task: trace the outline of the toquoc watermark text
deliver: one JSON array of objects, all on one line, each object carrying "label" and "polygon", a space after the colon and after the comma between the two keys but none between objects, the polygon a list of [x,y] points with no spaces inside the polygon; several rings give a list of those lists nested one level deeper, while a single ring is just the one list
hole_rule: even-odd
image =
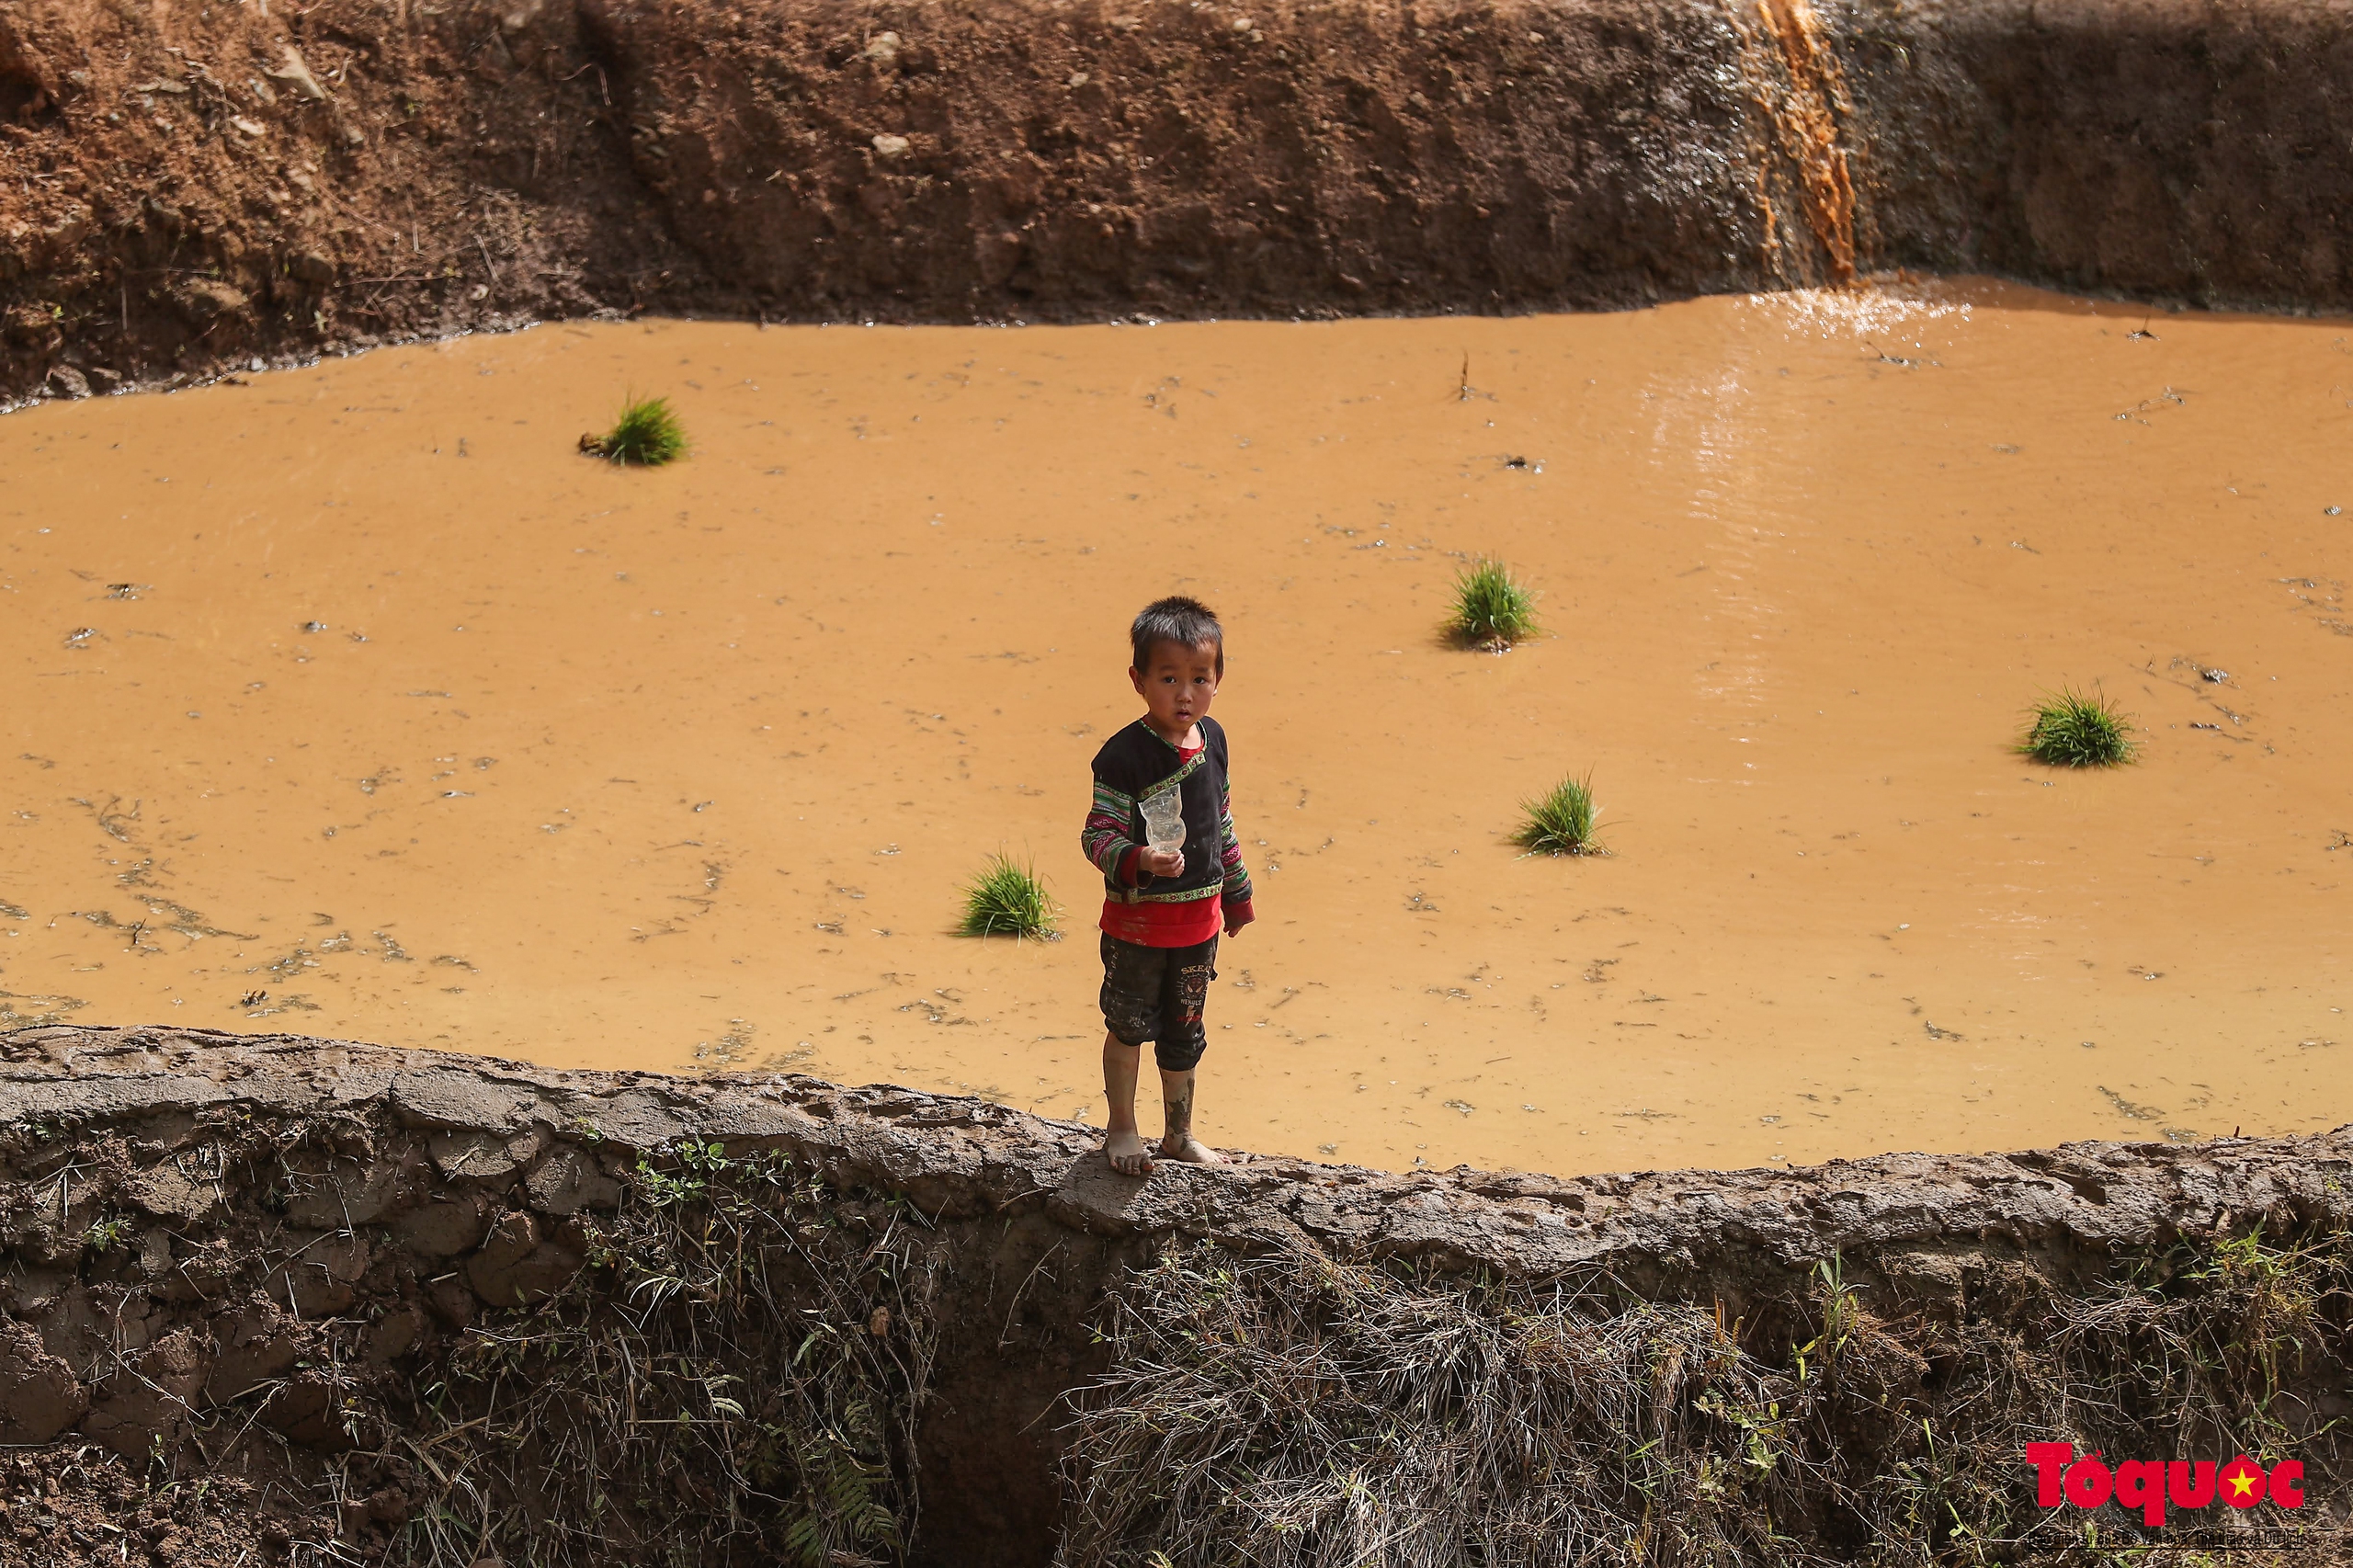
[{"label": "toquoc watermark text", "polygon": [[2153,1528],[2166,1525],[2166,1509],[2201,1510],[2218,1502],[2244,1511],[2268,1501],[2281,1508],[2301,1508],[2304,1502],[2304,1467],[2301,1460],[2282,1460],[2268,1469],[2244,1453],[2222,1463],[2211,1460],[2124,1460],[2111,1468],[2097,1450],[2078,1457],[2069,1442],[2038,1442],[2025,1445],[2025,1460],[2037,1470],[2037,1505],[2049,1509],[2065,1506],[2086,1510],[2098,1509],[2112,1501],[2128,1511],[2138,1510],[2143,1524]]}]

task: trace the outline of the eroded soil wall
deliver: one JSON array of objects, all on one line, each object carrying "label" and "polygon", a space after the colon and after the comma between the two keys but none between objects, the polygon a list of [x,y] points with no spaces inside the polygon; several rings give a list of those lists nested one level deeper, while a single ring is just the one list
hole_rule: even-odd
[{"label": "eroded soil wall", "polygon": [[[1631,1426],[1583,1434],[1632,1454],[1712,1422],[1736,1461],[1693,1464],[1694,1509],[1756,1487],[1757,1562],[1938,1561],[1945,1500],[2040,1528],[2018,1433],[2105,1439],[2111,1454],[2253,1440],[2307,1461],[2306,1508],[2233,1520],[2301,1531],[2284,1562],[2325,1562],[2340,1518],[2345,1312],[2309,1269],[2343,1249],[2349,1135],[2191,1146],[2091,1144],[1981,1159],[1899,1156],[1801,1170],[1556,1179],[1459,1172],[1398,1176],[1279,1159],[1117,1178],[1084,1131],[986,1104],[786,1077],[693,1080],[581,1073],[293,1038],[45,1028],[0,1035],[0,1444],[9,1445],[0,1562],[79,1563],[100,1542],[165,1562],[222,1562],[257,1542],[267,1561],[541,1562],[768,1561],[813,1538],[837,1561],[1011,1563],[1123,1560],[1176,1528],[1119,1542],[1067,1534],[1116,1503],[1062,1451],[1074,1391],[1101,1377],[1147,1401],[1168,1377],[1106,1317],[1107,1302],[1132,1290],[1378,1294],[1362,1267],[1428,1299],[1473,1303],[1509,1279],[1522,1311],[1563,1290],[1631,1324]],[[1616,1528],[1642,1558],[1650,1506],[1631,1489],[1587,1522],[1597,1562]],[[1995,1453],[1953,1457],[1992,1389],[2020,1404]],[[1779,1430],[1827,1379],[1857,1390],[1814,1439]],[[1787,1361],[1774,1402],[1741,1415],[1737,1389]],[[2050,1369],[2109,1371],[2073,1412]],[[1578,1389],[1612,1374],[1591,1345],[1563,1374]],[[2179,1344],[2196,1354],[2153,1383],[2150,1347]],[[1235,1285],[1216,1258],[1277,1260]],[[1246,1325],[1231,1340],[1237,1358],[1272,1342]]]},{"label": "eroded soil wall", "polygon": [[1517,310],[1639,303],[1668,296],[1835,279],[1858,267],[1967,269],[2165,301],[2329,309],[2347,300],[2352,58],[2343,6],[1728,4],[1197,5],[1164,0],[1025,6],[403,0],[163,6],[27,0],[0,13],[0,297],[6,317],[0,393],[68,392],[426,333],[601,311],[939,321]]}]

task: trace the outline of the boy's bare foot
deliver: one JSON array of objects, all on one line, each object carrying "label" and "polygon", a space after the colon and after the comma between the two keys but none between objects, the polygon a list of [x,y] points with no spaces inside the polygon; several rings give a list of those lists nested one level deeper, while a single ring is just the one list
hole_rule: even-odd
[{"label": "boy's bare foot", "polygon": [[1179,1137],[1165,1138],[1157,1151],[1161,1157],[1184,1163],[1211,1165],[1226,1163],[1222,1156],[1187,1132]]},{"label": "boy's bare foot", "polygon": [[1105,1153],[1113,1169],[1120,1174],[1132,1176],[1149,1176],[1154,1168],[1153,1154],[1136,1130],[1130,1130],[1108,1132],[1105,1145]]}]

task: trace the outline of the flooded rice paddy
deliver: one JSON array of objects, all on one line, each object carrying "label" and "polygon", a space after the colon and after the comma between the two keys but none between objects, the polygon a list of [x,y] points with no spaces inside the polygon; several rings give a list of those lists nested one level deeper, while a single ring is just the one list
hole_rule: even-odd
[{"label": "flooded rice paddy", "polygon": [[[1122,628],[1147,597],[1194,591],[1226,617],[1235,805],[1262,917],[1222,956],[1199,1119],[1216,1143],[1361,1162],[1588,1170],[2313,1129],[2345,1120],[2352,1089],[2353,352],[2344,323],[2163,315],[1976,283],[1904,291],[1701,301],[1640,313],[1512,319],[1000,329],[788,328],[668,322],[562,326],[391,351],[182,392],[46,405],[1,419],[0,1024],[51,1017],[342,1036],[599,1067],[774,1067],[958,1091],[1099,1122],[1094,878],[1075,846],[1093,749],[1132,715]],[[2028,703],[2060,684],[2103,688],[2142,726],[2142,760],[2110,773],[2053,773],[2014,754]],[[1033,859],[1068,911],[1069,940],[1019,946],[951,937],[958,885],[998,847]],[[1505,556],[1538,585],[1547,636],[1497,657],[1438,638],[1451,574],[1479,552]],[[1525,859],[1507,842],[1520,799],[1591,770],[1609,858]],[[629,392],[668,395],[695,445],[676,468],[629,472],[575,454]]]}]

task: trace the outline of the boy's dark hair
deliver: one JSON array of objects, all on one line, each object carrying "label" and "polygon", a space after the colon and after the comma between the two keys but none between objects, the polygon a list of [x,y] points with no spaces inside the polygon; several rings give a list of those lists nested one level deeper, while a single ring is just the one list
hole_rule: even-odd
[{"label": "boy's dark hair", "polygon": [[1217,645],[1216,673],[1222,676],[1222,630],[1214,613],[1198,599],[1174,595],[1151,603],[1136,617],[1131,631],[1132,667],[1139,671],[1146,670],[1154,646],[1166,641],[1189,648],[1207,642]]}]

